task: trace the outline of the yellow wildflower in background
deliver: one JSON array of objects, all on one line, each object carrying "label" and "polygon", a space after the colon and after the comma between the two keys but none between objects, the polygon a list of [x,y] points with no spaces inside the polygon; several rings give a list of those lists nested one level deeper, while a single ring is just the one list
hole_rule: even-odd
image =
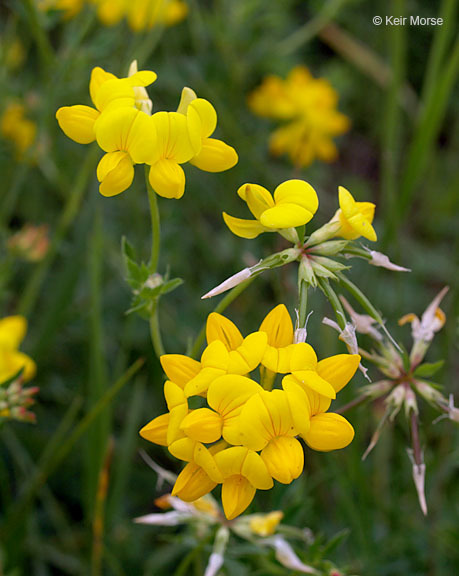
[{"label": "yellow wildflower in background", "polygon": [[[217,313],[210,314],[206,327],[207,345],[199,362],[179,354],[163,355],[161,362],[167,378],[164,389],[168,412],[159,416],[143,427],[139,434],[147,440],[167,447],[170,453],[186,463],[175,484],[173,494],[187,502],[197,500],[221,483],[223,508],[227,519],[234,519],[249,506],[257,490],[269,490],[275,480],[288,485],[303,472],[304,455],[300,437],[313,449],[325,451],[343,448],[351,442],[354,434],[352,426],[340,415],[327,412],[336,393],[347,384],[356,371],[360,361],[360,355],[341,354],[319,361],[312,347],[305,343],[293,344],[293,325],[285,306],[281,305],[273,309],[262,322],[260,330],[245,337],[230,320]],[[284,374],[282,389],[272,389],[277,373]],[[272,378],[262,377],[266,370],[272,371]],[[259,372],[261,385],[256,381]]]},{"label": "yellow wildflower in background", "polygon": [[245,238],[252,239],[264,232],[274,232],[287,233],[289,238],[296,233],[293,228],[306,224],[312,219],[318,207],[318,197],[311,185],[304,181],[296,179],[292,179],[282,183],[275,190],[273,195],[262,186],[255,184],[244,184],[237,191],[238,195],[245,201],[256,220],[247,220],[233,217],[224,212],[223,217],[228,227],[235,235]]},{"label": "yellow wildflower in background", "polygon": [[31,147],[34,142],[36,137],[37,127],[34,122],[26,118],[25,113],[25,108],[23,104],[16,102],[12,102],[7,107],[3,113],[0,122],[0,128],[2,136],[14,144],[18,159],[22,158],[26,151]]},{"label": "yellow wildflower in background", "polygon": [[337,149],[332,139],[348,131],[350,123],[348,118],[336,110],[338,95],[327,80],[322,78],[314,79],[306,67],[299,66],[290,71],[286,79],[273,75],[267,77],[248,97],[248,105],[254,113],[260,116],[288,122],[272,133],[270,140],[270,151],[276,156],[288,154],[293,164],[302,167],[307,166],[317,159],[327,162],[333,162],[337,156]]},{"label": "yellow wildflower in background", "polygon": [[71,19],[78,15],[86,4],[96,8],[98,18],[104,26],[112,26],[117,24],[126,17],[130,29],[136,32],[141,32],[157,26],[171,26],[179,23],[185,18],[188,12],[188,5],[180,0],[36,0],[39,9],[43,11],[56,10],[62,12],[64,19]]},{"label": "yellow wildflower in background", "polygon": [[25,318],[21,316],[10,316],[0,319],[0,382],[3,382],[14,376],[22,369],[24,370],[22,376],[23,380],[30,380],[35,374],[36,370],[36,366],[33,360],[25,354],[19,351],[19,347],[25,336],[27,329],[27,322]]}]

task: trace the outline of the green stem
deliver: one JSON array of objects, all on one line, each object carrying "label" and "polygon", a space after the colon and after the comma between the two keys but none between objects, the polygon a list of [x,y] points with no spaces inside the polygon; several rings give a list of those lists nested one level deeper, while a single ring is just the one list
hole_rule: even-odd
[{"label": "green stem", "polygon": [[151,254],[149,266],[150,273],[155,273],[157,269],[158,265],[160,249],[160,218],[157,201],[157,196],[149,181],[148,174],[150,166],[145,165],[145,179],[148,195],[151,219],[152,233],[152,241]]},{"label": "green stem", "polygon": [[304,280],[300,279],[298,281],[298,296],[299,300],[298,307],[298,324],[297,329],[306,329],[307,313],[307,308],[308,286]]},{"label": "green stem", "polygon": [[[214,309],[213,312],[222,313],[244,290],[252,283],[256,276],[253,276],[244,282],[238,285],[228,292],[225,296]],[[190,355],[194,358],[199,354],[200,349],[204,342],[206,334],[206,324],[204,324],[195,340],[190,352]]]},{"label": "green stem", "polygon": [[334,311],[337,322],[341,329],[344,330],[346,326],[346,316],[340,301],[336,293],[330,285],[329,281],[324,278],[318,278],[318,282],[319,286],[323,292],[330,303]]},{"label": "green stem", "polygon": [[54,59],[54,53],[50,41],[46,32],[39,20],[38,10],[35,2],[31,0],[25,0],[24,5],[31,33],[37,45],[39,56],[45,72],[49,71]]},{"label": "green stem", "polygon": [[153,346],[155,353],[158,358],[166,353],[165,351],[161,336],[159,319],[158,310],[158,303],[159,305],[158,299],[154,302],[152,313],[149,320],[150,328],[150,333]]}]

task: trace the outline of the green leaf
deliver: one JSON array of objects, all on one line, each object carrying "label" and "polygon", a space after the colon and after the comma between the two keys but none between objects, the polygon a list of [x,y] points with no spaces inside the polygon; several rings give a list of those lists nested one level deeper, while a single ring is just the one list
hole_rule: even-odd
[{"label": "green leaf", "polygon": [[440,370],[443,366],[445,360],[441,360],[434,363],[426,363],[422,364],[415,369],[414,374],[416,376],[424,377],[428,377],[432,376]]},{"label": "green leaf", "polygon": [[182,278],[175,278],[163,283],[161,287],[161,295],[169,293],[173,291],[185,282],[183,280]]}]

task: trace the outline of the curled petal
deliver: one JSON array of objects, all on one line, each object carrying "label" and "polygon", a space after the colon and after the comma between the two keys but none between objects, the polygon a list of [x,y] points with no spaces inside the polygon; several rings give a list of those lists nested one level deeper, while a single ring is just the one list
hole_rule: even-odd
[{"label": "curled petal", "polygon": [[320,451],[329,451],[343,448],[350,444],[354,436],[354,430],[350,423],[341,415],[334,413],[322,413],[312,417],[310,431],[304,435],[305,442],[313,449]]},{"label": "curled petal", "polygon": [[182,500],[186,502],[192,502],[210,492],[218,484],[212,481],[204,470],[199,466],[194,463],[188,463],[179,475],[172,491],[172,496],[177,496]]},{"label": "curled petal", "polygon": [[183,196],[185,189],[185,173],[179,164],[172,160],[162,159],[152,165],[149,174],[149,180],[152,187],[158,195],[167,198],[179,199]]},{"label": "curled petal", "polygon": [[358,369],[361,358],[359,354],[340,354],[321,360],[317,365],[317,371],[318,375],[332,385],[336,393],[346,386]]},{"label": "curled petal", "polygon": [[283,348],[293,343],[293,334],[294,334],[292,321],[287,309],[282,303],[270,311],[263,321],[259,329],[259,330],[267,333],[268,337],[268,345],[278,348]]},{"label": "curled petal", "polygon": [[25,317],[18,315],[10,316],[0,319],[0,345],[10,349],[17,349],[25,337],[27,330],[27,321]]},{"label": "curled petal", "polygon": [[229,359],[227,371],[231,374],[247,374],[256,368],[260,363],[265,351],[267,342],[267,336],[265,332],[254,332],[246,337],[237,349],[229,352]]},{"label": "curled petal", "polygon": [[56,114],[56,117],[60,127],[67,136],[76,142],[82,144],[86,144],[96,141],[96,136],[94,130],[95,122],[99,116],[99,112],[93,108],[82,105],[76,105],[68,107],[60,107]]},{"label": "curled petal", "polygon": [[254,498],[256,490],[247,479],[240,475],[236,475],[224,480],[222,487],[222,502],[225,515],[228,520],[232,520],[246,510]]},{"label": "curled petal", "polygon": [[248,239],[252,239],[257,237],[267,229],[256,220],[249,220],[237,218],[223,212],[223,218],[230,231],[237,236]]},{"label": "curled petal", "polygon": [[217,124],[217,114],[214,108],[211,103],[204,99],[200,98],[197,98],[190,101],[188,111],[191,107],[197,112],[201,122],[201,138],[209,138],[216,128]]},{"label": "curled petal", "polygon": [[146,425],[141,429],[139,433],[141,437],[153,443],[158,444],[163,446],[167,446],[167,432],[169,424],[170,416],[168,412],[159,416],[152,420]]},{"label": "curled petal", "polygon": [[211,443],[215,442],[221,438],[223,421],[221,416],[217,413],[207,408],[200,408],[190,412],[183,420],[180,426],[187,436],[199,442],[207,443]]},{"label": "curled petal", "polygon": [[202,143],[202,147],[199,153],[190,160],[189,162],[201,170],[213,173],[225,171],[235,166],[238,161],[238,156],[234,148],[219,140],[210,138],[206,138]]},{"label": "curled petal", "polygon": [[216,340],[223,342],[228,350],[234,350],[242,344],[243,338],[239,330],[231,320],[220,314],[213,312],[208,317],[206,327],[206,337],[209,344]]},{"label": "curled petal", "polygon": [[132,161],[127,153],[118,151],[105,154],[99,163],[97,170],[97,176],[100,182],[99,191],[103,196],[110,197],[121,193],[131,186],[134,176],[134,169]]},{"label": "curled petal", "polygon": [[304,454],[303,449],[299,441],[294,438],[285,436],[271,440],[261,453],[261,457],[266,465],[271,476],[275,479],[284,484],[289,484],[295,479],[299,477],[303,470],[304,464]]},{"label": "curled petal", "polygon": [[277,205],[287,204],[288,205],[293,204],[299,206],[311,214],[311,218],[314,215],[318,208],[318,197],[316,192],[312,186],[303,180],[295,179],[291,179],[280,184],[274,191],[274,199]]},{"label": "curled petal", "polygon": [[262,214],[274,206],[274,202],[271,195],[268,190],[261,186],[256,184],[245,184],[238,189],[238,193],[246,202],[250,210],[257,220],[259,220],[261,215]]}]

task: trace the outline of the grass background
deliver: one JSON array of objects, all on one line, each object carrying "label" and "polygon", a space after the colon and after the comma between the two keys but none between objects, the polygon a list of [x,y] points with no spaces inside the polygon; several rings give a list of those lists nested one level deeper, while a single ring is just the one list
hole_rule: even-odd
[{"label": "grass background", "polygon": [[[98,195],[94,170],[100,151],[71,142],[60,131],[54,117],[57,107],[88,102],[89,73],[96,64],[122,76],[132,58],[139,58],[139,69],[155,69],[159,79],[149,90],[155,109],[175,110],[184,84],[212,102],[219,113],[218,135],[237,149],[240,163],[226,174],[207,174],[187,166],[187,189],[181,202],[159,200],[163,228],[160,270],[185,279],[184,285],[161,301],[160,318],[167,351],[183,353],[215,304],[198,298],[233,272],[284,245],[271,234],[249,242],[232,236],[222,222],[221,211],[244,217],[246,209],[234,193],[242,182],[253,181],[272,189],[294,173],[287,161],[268,156],[267,143],[272,124],[249,113],[245,97],[269,72],[284,76],[296,64],[308,65],[314,75],[327,77],[340,94],[339,109],[352,119],[352,130],[339,140],[340,159],[332,165],[315,163],[300,173],[319,193],[320,207],[315,221],[324,223],[336,209],[337,185],[345,185],[359,199],[377,202],[378,248],[414,271],[409,276],[353,264],[352,278],[382,311],[393,333],[409,345],[409,328],[398,328],[395,321],[406,312],[420,313],[444,284],[453,287],[443,306],[449,320],[432,347],[428,360],[447,360],[437,380],[457,395],[459,309],[457,296],[459,174],[457,168],[459,134],[457,84],[459,66],[458,1],[344,1],[189,0],[189,18],[174,28],[135,35],[123,23],[111,29],[100,26],[90,6],[66,23],[57,13],[39,14],[31,0],[4,2],[0,8],[2,63],[0,70],[0,109],[12,98],[22,98],[38,127],[35,162],[18,163],[9,142],[0,141],[1,204],[1,314],[25,313],[30,323],[24,350],[37,361],[40,391],[36,426],[12,423],[0,431],[0,533],[4,575],[105,574],[202,574],[212,543],[197,543],[191,531],[133,525],[132,518],[154,510],[153,499],[166,490],[137,454],[142,447],[162,466],[177,472],[179,465],[162,449],[140,440],[137,429],[164,410],[161,367],[152,352],[147,322],[125,314],[131,300],[119,253],[123,234],[147,260],[150,241],[148,205],[141,169],[128,192],[108,200]],[[353,444],[343,452],[324,454],[307,451],[304,475],[291,485],[257,495],[251,510],[284,509],[286,522],[330,537],[347,528],[348,536],[330,558],[351,573],[379,575],[449,575],[458,571],[458,439],[452,422],[431,423],[437,414],[422,404],[421,435],[427,466],[426,490],[430,513],[425,519],[419,510],[406,449],[410,441],[404,416],[386,430],[372,455],[363,463],[359,460],[382,413],[380,406],[358,408],[347,414],[357,431]],[[269,309],[283,301],[293,315],[296,299],[294,266],[261,276],[227,311],[245,334],[255,329]],[[52,245],[44,262],[32,265],[13,260],[5,251],[6,237],[26,222],[49,225]],[[313,294],[309,338],[321,357],[344,350],[332,331],[320,324],[323,315],[332,313],[319,294]],[[227,574],[280,574],[242,545],[230,546]],[[134,361],[145,357],[145,364],[81,434],[81,422]],[[374,27],[372,16],[389,14],[445,17],[442,27]],[[24,43],[26,59],[18,69],[8,67],[8,48],[16,37]],[[110,458],[107,495],[97,496],[99,469]],[[349,401],[364,382],[360,375],[340,396],[339,404]],[[94,532],[94,519],[103,520],[101,532]],[[190,551],[195,553],[189,565],[182,563]]]}]

